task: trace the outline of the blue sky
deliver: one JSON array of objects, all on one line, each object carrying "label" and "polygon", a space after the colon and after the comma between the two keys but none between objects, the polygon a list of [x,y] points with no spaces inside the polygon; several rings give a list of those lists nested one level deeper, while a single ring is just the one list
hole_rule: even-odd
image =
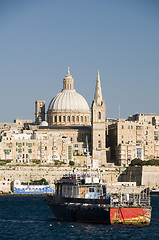
[{"label": "blue sky", "polygon": [[17,117],[21,119],[34,119],[34,105],[36,100],[46,100],[46,110],[51,99],[62,89],[64,76],[66,75],[68,65],[75,82],[75,90],[84,96],[90,106],[93,101],[98,68],[100,72],[103,97],[107,106],[106,117],[113,118],[119,118],[118,110],[120,104],[120,116],[125,119],[129,114],[142,113],[159,113],[159,0],[153,0],[59,0],[0,0],[0,87],[1,91],[0,96],[0,122],[12,122]]}]

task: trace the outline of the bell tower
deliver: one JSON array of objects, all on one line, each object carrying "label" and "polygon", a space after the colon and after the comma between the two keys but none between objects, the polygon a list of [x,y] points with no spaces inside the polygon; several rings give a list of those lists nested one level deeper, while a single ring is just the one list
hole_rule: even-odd
[{"label": "bell tower", "polygon": [[99,166],[105,165],[106,163],[106,140],[105,117],[105,113],[106,109],[104,101],[102,97],[101,85],[99,71],[98,71],[94,99],[92,103],[91,111],[92,115],[92,157],[93,159],[97,159],[99,162]]},{"label": "bell tower", "polygon": [[42,121],[45,121],[45,101],[43,101],[39,100],[41,101],[36,101],[35,104],[35,123],[38,124]]}]

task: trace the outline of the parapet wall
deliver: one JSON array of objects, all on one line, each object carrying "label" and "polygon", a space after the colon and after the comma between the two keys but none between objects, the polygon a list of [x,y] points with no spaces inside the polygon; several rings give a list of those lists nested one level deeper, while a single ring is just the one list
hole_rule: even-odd
[{"label": "parapet wall", "polygon": [[[54,181],[60,178],[65,174],[72,174],[73,172],[73,168],[69,167],[50,167],[38,166],[40,167],[34,166],[8,166],[2,167],[1,165],[0,170],[0,181],[2,180],[11,181],[15,180],[19,180],[22,182],[28,182],[32,180],[39,180],[43,178],[45,178],[49,183],[50,184],[54,183]],[[91,174],[94,176],[100,176],[107,182],[117,182],[117,180],[119,176],[119,172],[118,168],[113,167],[111,168],[100,169],[100,171],[96,170],[91,170]],[[74,173],[81,174],[83,173],[83,169],[81,168],[77,168],[74,172]],[[89,169],[88,172],[89,174]]]}]

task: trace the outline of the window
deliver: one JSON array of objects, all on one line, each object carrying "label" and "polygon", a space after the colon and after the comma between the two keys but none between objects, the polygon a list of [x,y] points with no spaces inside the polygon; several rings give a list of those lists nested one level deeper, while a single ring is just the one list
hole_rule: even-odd
[{"label": "window", "polygon": [[136,126],[136,130],[142,130],[143,127],[141,126]]},{"label": "window", "polygon": [[81,122],[83,122],[83,117],[81,115]]},{"label": "window", "polygon": [[101,148],[101,141],[98,141],[98,148]]},{"label": "window", "polygon": [[75,117],[73,115],[72,117],[72,121],[74,122],[75,121]]},{"label": "window", "polygon": [[70,122],[70,116],[68,116],[67,119],[68,122]]},{"label": "window", "polygon": [[18,150],[18,153],[22,153],[22,149],[20,147]]},{"label": "window", "polygon": [[122,129],[124,129],[124,126],[122,124]]},{"label": "window", "polygon": [[76,120],[78,123],[79,121],[79,117],[77,115]]},{"label": "window", "polygon": [[59,122],[61,122],[61,116],[59,116]]},{"label": "window", "polygon": [[55,116],[55,122],[57,122],[57,116]]},{"label": "window", "polygon": [[98,113],[98,118],[101,119],[101,112]]},{"label": "window", "polygon": [[68,146],[68,159],[71,160],[72,160],[72,146]]},{"label": "window", "polygon": [[66,121],[66,117],[64,115],[63,117],[63,121],[65,122]]},{"label": "window", "polygon": [[142,153],[142,149],[141,148],[137,148],[137,157],[140,158],[141,158]]},{"label": "window", "polygon": [[94,188],[89,188],[89,192],[94,192]]},{"label": "window", "polygon": [[154,131],[154,135],[159,135],[159,132],[158,131]]}]

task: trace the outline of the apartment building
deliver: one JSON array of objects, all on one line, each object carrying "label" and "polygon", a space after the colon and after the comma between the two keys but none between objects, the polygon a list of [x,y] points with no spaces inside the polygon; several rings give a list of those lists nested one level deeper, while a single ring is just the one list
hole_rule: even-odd
[{"label": "apartment building", "polygon": [[150,159],[159,157],[159,127],[154,125],[152,125],[152,121],[132,121],[123,119],[119,119],[118,122],[108,126],[108,146],[110,147],[111,155],[111,161],[115,162],[117,165],[126,166],[135,158],[139,158],[143,160],[148,160]]}]

